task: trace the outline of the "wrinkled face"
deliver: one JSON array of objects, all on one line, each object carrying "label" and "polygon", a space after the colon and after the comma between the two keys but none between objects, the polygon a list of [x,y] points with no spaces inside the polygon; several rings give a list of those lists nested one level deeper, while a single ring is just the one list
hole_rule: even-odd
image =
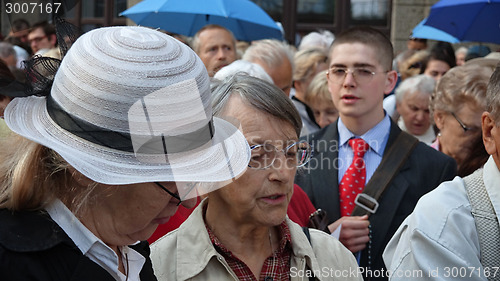
[{"label": "wrinkled face", "polygon": [[424,72],[424,74],[425,74],[432,77],[433,78],[437,81],[450,69],[450,67],[446,62],[437,60],[430,60],[427,65],[427,67]]},{"label": "wrinkled face", "polygon": [[[154,183],[140,183],[121,186],[99,186],[95,188],[107,188],[106,193],[99,197],[99,201],[91,210],[89,215],[84,216],[81,220],[95,235],[104,241],[107,245],[128,245],[137,241],[145,240],[150,237],[159,225],[167,222],[171,216],[173,216],[177,209],[178,200],[168,194]],[[178,190],[174,182],[162,182],[161,184],[170,191],[174,193]],[[183,201],[183,205],[187,207],[193,207],[196,202],[193,198],[187,201]]]},{"label": "wrinkled face", "polygon": [[429,94],[417,92],[407,93],[404,97],[402,101],[396,105],[397,110],[403,120],[406,127],[410,134],[418,136],[423,135],[427,131],[431,124],[430,122],[429,99]]},{"label": "wrinkled face", "polygon": [[200,33],[199,38],[199,50],[198,55],[203,62],[211,78],[214,74],[223,67],[231,63],[236,60],[236,49],[230,33],[225,30],[218,28],[211,29],[207,29]]},{"label": "wrinkled face", "polygon": [[439,143],[440,141],[440,150],[444,153],[452,157],[457,161],[457,165],[460,166],[463,162],[470,150],[470,145],[476,137],[477,138],[481,133],[481,115],[483,111],[470,106],[467,102],[462,108],[455,112],[456,117],[467,127],[471,128],[471,130],[465,131],[455,117],[450,113],[436,110],[434,114],[434,120],[440,132]]},{"label": "wrinkled face", "polygon": [[[244,174],[225,187],[209,193],[209,207],[222,208],[227,211],[228,218],[239,224],[248,224],[258,226],[274,226],[279,224],[284,220],[293,191],[293,184],[296,168],[282,164],[285,157],[283,153],[279,153],[275,163],[267,169],[256,169],[248,168]],[[250,146],[259,144],[270,143],[280,150],[285,148],[287,143],[298,141],[297,134],[291,124],[255,109],[243,103],[239,96],[233,95],[228,102],[224,115],[236,118],[241,122],[242,130]],[[219,206],[210,206],[215,203]]]},{"label": "wrinkled face", "polygon": [[311,103],[310,106],[313,111],[316,123],[322,128],[323,128],[336,121],[339,115],[339,113],[332,101],[326,101],[318,100],[318,101]]},{"label": "wrinkled face", "polygon": [[42,28],[37,28],[29,33],[28,36],[28,40],[33,53],[35,53],[42,49],[49,49],[54,48],[56,40],[54,35],[47,36],[44,32]]},{"label": "wrinkled face", "polygon": [[272,79],[275,85],[280,88],[288,97],[292,86],[293,80],[292,66],[288,58],[284,58],[283,63],[277,66],[269,66],[263,62],[258,60],[254,62],[260,65]]},{"label": "wrinkled face", "polygon": [[[378,123],[383,117],[383,102],[384,94],[390,93],[395,83],[396,75],[394,71],[388,71],[382,67],[378,59],[379,54],[375,48],[359,43],[345,43],[338,45],[332,49],[330,56],[330,62],[328,78],[328,87],[332,97],[333,102],[344,122],[349,118],[355,119],[361,121],[377,120]],[[359,83],[352,73],[347,73],[344,79],[339,84],[333,81],[330,73],[334,68],[363,69],[375,73],[368,82],[363,83]]]}]

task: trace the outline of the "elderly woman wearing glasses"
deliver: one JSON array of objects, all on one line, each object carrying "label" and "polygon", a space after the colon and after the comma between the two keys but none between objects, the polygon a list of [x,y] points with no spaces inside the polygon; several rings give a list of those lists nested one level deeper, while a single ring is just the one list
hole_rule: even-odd
[{"label": "elderly woman wearing glasses", "polygon": [[[159,280],[308,280],[306,269],[319,280],[333,280],[336,272],[357,272],[357,266],[354,256],[335,239],[326,233],[311,229],[309,242],[304,230],[286,217],[287,206],[292,195],[294,175],[298,167],[303,166],[310,158],[311,149],[307,142],[297,140],[302,126],[299,114],[289,99],[275,86],[265,81],[247,76],[235,75],[214,90],[214,115],[240,121],[243,132],[252,150],[248,169],[243,175],[226,186],[208,194],[208,198],[203,201],[180,228],[168,234],[152,244],[152,254],[153,266]],[[342,280],[362,280],[355,275]]]},{"label": "elderly woman wearing glasses", "polygon": [[[191,49],[168,35],[143,27],[109,27],[90,31],[76,41],[61,62],[43,57],[34,57],[43,60],[38,66],[60,63],[53,82],[31,96],[14,98],[5,109],[5,122],[18,135],[10,134],[0,147],[0,280],[115,280],[142,281],[155,280],[147,242],[139,242],[147,239],[159,225],[169,220],[181,202],[185,206],[194,204],[194,200],[186,200],[204,191],[196,187],[195,182],[222,182],[238,176],[247,168],[250,150],[243,134],[228,122],[212,116],[210,82],[204,65]],[[50,70],[43,72],[30,72],[33,78]]]},{"label": "elderly woman wearing glasses", "polygon": [[485,150],[482,140],[481,129],[481,115],[487,108],[485,96],[488,82],[493,70],[489,68],[471,64],[454,67],[443,76],[438,83],[435,90],[432,95],[429,106],[436,125],[439,130],[436,141],[430,146],[454,158],[457,163],[457,175],[462,177],[468,175],[484,164],[488,160],[488,155]]}]

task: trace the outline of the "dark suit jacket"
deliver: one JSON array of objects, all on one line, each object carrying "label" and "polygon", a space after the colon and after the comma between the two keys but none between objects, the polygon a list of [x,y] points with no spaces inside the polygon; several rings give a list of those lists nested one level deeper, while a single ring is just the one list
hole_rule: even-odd
[{"label": "dark suit jacket", "polygon": [[[369,217],[372,232],[371,269],[385,269],[382,258],[382,253],[386,245],[401,223],[413,210],[419,198],[439,185],[441,182],[450,180],[456,175],[456,164],[453,159],[421,142],[416,145],[405,163],[379,199],[379,207],[376,213]],[[313,156],[306,169],[297,173],[295,181],[308,195],[315,207],[324,209],[327,213],[330,224],[340,218],[338,182],[338,154],[339,136],[336,121],[327,127],[313,134],[302,137],[314,146]],[[402,132],[396,124],[391,121],[391,127],[387,145],[384,151],[384,157],[398,135]],[[368,264],[367,253],[365,248],[360,265],[365,268]]]},{"label": "dark suit jacket", "polygon": [[[86,281],[90,280],[111,281],[116,281],[106,270],[86,257],[66,234],[50,217],[47,213],[41,211],[23,212],[13,212],[0,208],[0,280],[17,280],[21,281],[28,280],[53,281]],[[142,242],[131,247],[147,258],[140,275],[141,281],[156,281],[149,256],[149,247],[147,242]]]}]

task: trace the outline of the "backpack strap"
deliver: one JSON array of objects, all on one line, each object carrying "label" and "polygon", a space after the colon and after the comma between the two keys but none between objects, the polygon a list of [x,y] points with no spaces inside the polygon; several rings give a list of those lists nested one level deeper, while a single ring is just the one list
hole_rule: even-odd
[{"label": "backpack strap", "polygon": [[414,137],[403,131],[402,130],[385,155],[371,178],[361,193],[358,194],[355,200],[356,204],[351,216],[361,216],[367,214],[369,215],[376,212],[378,207],[378,200],[387,187],[406,161],[413,150],[419,141]]},{"label": "backpack strap", "polygon": [[[500,228],[495,211],[486,190],[482,176],[483,174],[483,169],[479,169],[472,174],[464,178],[465,187],[471,206],[471,212],[475,222],[480,246],[480,260],[483,267],[491,269],[491,268],[500,266]],[[496,276],[489,276],[487,280],[500,280],[500,274],[496,274]]]}]

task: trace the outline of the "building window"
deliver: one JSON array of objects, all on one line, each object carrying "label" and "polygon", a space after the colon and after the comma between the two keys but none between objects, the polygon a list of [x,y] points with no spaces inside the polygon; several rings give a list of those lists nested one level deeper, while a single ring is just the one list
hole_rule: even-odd
[{"label": "building window", "polygon": [[377,28],[387,35],[390,35],[392,0],[284,0],[251,0],[262,8],[276,21],[281,22],[285,29],[286,33],[286,39],[291,43],[295,43],[295,34],[303,35],[311,31],[322,29],[329,30],[334,33],[338,33],[354,25],[369,25]]}]

